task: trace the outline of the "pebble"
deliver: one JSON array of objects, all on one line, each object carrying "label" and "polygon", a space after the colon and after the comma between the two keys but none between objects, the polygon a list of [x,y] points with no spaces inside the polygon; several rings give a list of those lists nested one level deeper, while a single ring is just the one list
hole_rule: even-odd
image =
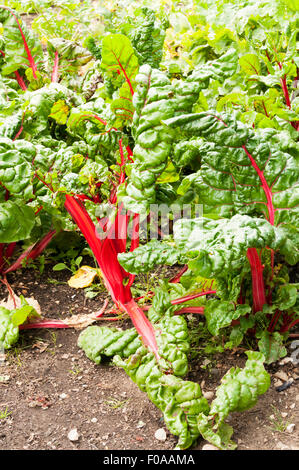
[{"label": "pebble", "polygon": [[69,396],[65,393],[63,393],[58,396],[62,399],[68,398],[66,397]]},{"label": "pebble", "polygon": [[286,430],[288,433],[292,433],[293,432],[295,428],[295,424],[293,423],[292,423],[288,425],[286,429]]},{"label": "pebble", "polygon": [[275,373],[274,376],[283,381],[284,382],[289,380],[287,379],[289,379],[287,374],[283,371],[279,371]]},{"label": "pebble", "polygon": [[288,416],[288,413],[286,412],[282,412],[281,414],[282,418],[284,418]]},{"label": "pebble", "polygon": [[72,429],[71,430],[68,434],[68,439],[71,441],[77,441],[79,440],[79,436],[78,432],[76,428]]},{"label": "pebble", "polygon": [[141,428],[142,428],[147,424],[142,421],[139,421],[136,427],[140,429]]},{"label": "pebble", "polygon": [[280,365],[284,365],[290,362],[293,362],[293,359],[290,357],[286,357],[279,362]]},{"label": "pebble", "polygon": [[296,407],[296,403],[292,403],[289,407],[290,409],[294,409]]},{"label": "pebble", "polygon": [[10,379],[10,376],[8,375],[0,375],[0,382],[3,383],[8,383]]},{"label": "pebble", "polygon": [[158,429],[155,433],[155,438],[160,441],[165,441],[167,437],[166,432],[163,428]]},{"label": "pebble", "polygon": [[208,400],[212,399],[214,396],[214,392],[212,391],[205,391],[207,392],[203,392],[203,396]]},{"label": "pebble", "polygon": [[202,450],[219,450],[218,448],[210,444],[205,444],[202,448]]},{"label": "pebble", "polygon": [[282,385],[283,383],[281,380],[277,379],[275,379],[274,382],[274,386],[277,387]]},{"label": "pebble", "polygon": [[63,359],[68,359],[69,358],[69,354],[64,354],[60,357]]},{"label": "pebble", "polygon": [[95,417],[90,420],[92,423],[97,423],[98,419]]}]

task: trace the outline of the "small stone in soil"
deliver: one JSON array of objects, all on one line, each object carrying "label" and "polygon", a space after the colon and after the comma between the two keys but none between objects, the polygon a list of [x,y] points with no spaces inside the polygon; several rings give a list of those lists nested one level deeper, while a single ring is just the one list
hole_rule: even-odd
[{"label": "small stone in soil", "polygon": [[98,421],[96,417],[95,417],[90,420],[92,423],[96,423]]},{"label": "small stone in soil", "polygon": [[274,377],[276,377],[284,382],[289,380],[287,379],[289,379],[287,374],[283,371],[279,371],[274,374]]},{"label": "small stone in soil", "polygon": [[143,421],[139,421],[136,427],[139,428],[141,428],[145,426],[145,423]]},{"label": "small stone in soil", "polygon": [[160,441],[165,441],[167,437],[166,432],[163,428],[158,429],[155,433],[155,438]]},{"label": "small stone in soil", "polygon": [[288,425],[286,429],[287,432],[291,433],[293,432],[295,428],[295,425],[296,424],[292,423]]},{"label": "small stone in soil", "polygon": [[203,392],[204,399],[205,398],[208,400],[212,399],[214,396],[214,392],[210,391],[205,391],[207,392]]},{"label": "small stone in soil", "polygon": [[79,440],[79,436],[78,432],[76,428],[72,429],[71,430],[68,434],[68,439],[71,441],[77,441]]},{"label": "small stone in soil", "polygon": [[210,444],[205,444],[202,448],[202,450],[219,450],[218,448]]}]

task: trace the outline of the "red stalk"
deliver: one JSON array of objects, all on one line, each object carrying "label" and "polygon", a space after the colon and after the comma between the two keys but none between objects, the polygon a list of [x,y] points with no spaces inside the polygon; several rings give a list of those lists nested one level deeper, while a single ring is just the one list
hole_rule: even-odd
[{"label": "red stalk", "polygon": [[3,252],[4,248],[4,244],[2,242],[0,245],[0,271],[1,273],[4,262]]},{"label": "red stalk", "polygon": [[82,115],[82,119],[83,117],[88,118],[93,118],[99,121],[104,125],[108,124],[107,123],[107,122],[98,116],[94,114],[85,114],[87,115]]},{"label": "red stalk", "polygon": [[16,242],[13,242],[9,244],[8,245],[5,252],[5,258],[8,259],[12,256],[16,246]]},{"label": "red stalk", "polygon": [[171,302],[172,305],[177,305],[182,303],[187,302],[196,298],[207,295],[211,294],[215,294],[218,292],[215,290],[208,290],[210,291],[206,291],[189,295],[173,300]]},{"label": "red stalk", "polygon": [[274,218],[275,212],[273,204],[272,195],[273,197],[272,192],[266,180],[262,170],[260,170],[260,169],[252,156],[248,151],[244,144],[242,147],[246,153],[250,160],[252,165],[256,171],[260,179],[262,186],[263,189],[265,193],[267,201],[267,205],[269,217],[269,221],[273,226],[274,224]]},{"label": "red stalk", "polygon": [[112,52],[113,54],[118,63],[118,64],[122,71],[129,86],[132,97],[134,95],[134,91],[130,80],[126,72],[126,71],[122,65],[120,61],[114,52],[113,50]]},{"label": "red stalk", "polygon": [[59,60],[58,51],[55,51],[55,55],[54,64],[51,77],[51,82],[53,82],[57,83],[58,81],[58,68]]},{"label": "red stalk", "polygon": [[177,283],[179,282],[181,277],[188,269],[188,265],[185,265],[176,275],[169,280],[170,283]]},{"label": "red stalk", "polygon": [[5,6],[1,6],[1,8],[8,10],[10,13],[14,18],[17,24],[23,41],[24,47],[25,50],[27,55],[28,61],[32,70],[33,74],[33,78],[36,79],[37,77],[36,73],[37,71],[36,65],[26,40],[25,36],[18,19],[11,9]]},{"label": "red stalk", "polygon": [[157,360],[161,359],[160,358],[157,345],[153,327],[149,320],[147,318],[142,310],[136,303],[132,298],[127,304],[121,305],[122,309],[128,313],[137,331],[141,336],[144,344],[153,352]]},{"label": "red stalk", "polygon": [[25,91],[27,90],[27,87],[23,79],[20,75],[18,71],[15,71],[14,73],[17,81],[22,90]]},{"label": "red stalk", "polygon": [[187,313],[197,314],[204,315],[204,307],[185,307],[175,312],[174,311],[174,315],[179,315]]},{"label": "red stalk", "polygon": [[280,78],[280,80],[282,87],[283,93],[285,98],[286,104],[287,105],[289,109],[291,109],[291,105],[288,91],[286,83],[286,76],[283,77],[285,78]]},{"label": "red stalk", "polygon": [[252,279],[253,304],[254,312],[262,311],[263,307],[266,303],[266,299],[265,292],[263,276],[263,267],[259,256],[257,252],[256,248],[247,248],[247,257],[249,261],[251,269]]},{"label": "red stalk", "polygon": [[20,325],[19,328],[21,330],[31,329],[50,328],[70,328],[70,326],[62,321],[58,320],[45,319],[35,323],[31,323]]},{"label": "red stalk", "polygon": [[[131,241],[130,252],[134,251],[139,245],[139,222],[140,216],[136,212],[133,216],[133,221],[132,234]],[[135,278],[135,274],[129,274],[129,278],[128,287],[131,287],[133,283]]]},{"label": "red stalk", "polygon": [[39,242],[30,246],[26,251],[22,253],[16,261],[4,271],[4,274],[14,271],[21,267],[23,260],[26,260],[26,262],[30,259],[34,260],[36,258],[40,255],[51,241],[55,234],[56,234],[56,230],[51,230],[53,231],[48,232]]},{"label": "red stalk", "polygon": [[[78,201],[72,196],[66,195],[65,207],[76,223],[87,241],[95,256],[101,270],[105,284],[112,297],[114,302],[125,312],[129,314],[135,327],[142,337],[144,343],[155,355],[157,359],[159,358],[157,345],[153,327],[141,309],[132,298],[130,287],[123,282],[127,279],[127,274],[120,265],[117,259],[117,254],[125,249],[121,236],[119,240],[110,239],[115,230],[118,237],[122,234],[126,233],[126,227],[129,220],[128,216],[121,214],[122,206],[117,214],[115,222],[106,233],[106,237],[103,242],[97,235],[95,226],[82,203]],[[120,227],[116,226],[120,221]]]}]

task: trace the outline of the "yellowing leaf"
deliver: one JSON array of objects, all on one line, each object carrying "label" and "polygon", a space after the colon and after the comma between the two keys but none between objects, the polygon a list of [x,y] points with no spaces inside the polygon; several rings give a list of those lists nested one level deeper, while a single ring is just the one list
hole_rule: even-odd
[{"label": "yellowing leaf", "polygon": [[64,100],[57,100],[59,101],[55,102],[51,109],[51,114],[48,116],[50,117],[56,121],[57,123],[62,125],[66,124],[69,113],[69,108],[66,104]]},{"label": "yellowing leaf", "polygon": [[69,279],[68,284],[69,286],[78,289],[87,287],[91,285],[97,275],[100,275],[100,271],[96,269],[89,266],[83,266]]}]

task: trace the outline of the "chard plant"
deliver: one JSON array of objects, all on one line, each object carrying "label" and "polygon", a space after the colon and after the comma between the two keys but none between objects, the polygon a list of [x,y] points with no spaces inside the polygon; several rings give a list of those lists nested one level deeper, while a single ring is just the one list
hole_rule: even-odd
[{"label": "chard plant", "polygon": [[[245,19],[243,31],[234,31],[222,47],[191,61],[187,68],[175,68],[167,59],[169,31],[194,38],[194,27],[183,26],[171,12],[167,22],[161,11],[156,15],[148,8],[138,9],[122,21],[110,21],[101,36],[89,37],[81,45],[69,39],[51,36],[44,51],[39,40],[24,24],[16,12],[5,5],[0,8],[0,20],[3,26],[1,41],[0,123],[1,243],[1,280],[9,287],[6,275],[41,253],[60,230],[79,230],[88,244],[99,267],[104,284],[118,312],[129,315],[134,327],[124,331],[103,326],[90,326],[80,334],[78,344],[97,365],[105,355],[123,369],[161,411],[168,429],[178,437],[178,449],[188,448],[201,436],[221,449],[232,449],[236,446],[231,439],[233,430],[225,421],[230,412],[250,409],[271,384],[265,366],[286,355],[284,343],[299,320],[297,284],[290,279],[288,267],[298,263],[298,120],[294,82],[297,76],[296,35],[287,30],[280,40],[273,30],[274,42],[260,34],[262,45],[257,56],[253,51],[254,42],[240,52],[242,33],[250,40],[250,18]],[[236,348],[247,334],[257,341],[255,351],[247,351],[247,361],[243,369],[233,367],[224,376],[211,404],[204,398],[199,385],[186,379],[191,345],[185,313],[198,314],[206,323],[211,335],[222,340],[227,349]],[[203,216],[175,221],[169,238],[140,245],[141,221],[152,218],[151,204],[183,205],[187,203],[193,208],[200,203]],[[73,326],[72,322],[37,318],[26,304],[19,313],[5,309],[0,312],[0,340],[7,349],[18,340],[19,330],[34,328],[65,328]],[[133,295],[131,287],[137,274],[149,272],[159,265],[181,265],[179,273],[148,294],[152,303],[141,303]],[[17,243],[23,241],[29,246],[16,260],[9,262]],[[208,51],[211,45],[207,34],[201,33],[200,40],[201,50]],[[108,300],[102,309],[91,317],[93,321],[102,319]],[[237,97],[235,87],[240,87],[240,76],[245,84]],[[263,31],[264,22],[255,29]]]}]

